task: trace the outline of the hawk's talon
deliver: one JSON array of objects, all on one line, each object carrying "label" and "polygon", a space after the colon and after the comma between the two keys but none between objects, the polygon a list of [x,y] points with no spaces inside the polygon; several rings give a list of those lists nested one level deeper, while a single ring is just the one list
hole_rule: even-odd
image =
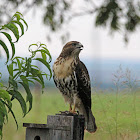
[{"label": "hawk's talon", "polygon": [[60,114],[69,115],[79,115],[79,111],[71,112],[73,111],[69,112],[71,111],[60,111],[59,110]]},{"label": "hawk's talon", "polygon": [[62,114],[69,114],[69,111],[58,111]]}]

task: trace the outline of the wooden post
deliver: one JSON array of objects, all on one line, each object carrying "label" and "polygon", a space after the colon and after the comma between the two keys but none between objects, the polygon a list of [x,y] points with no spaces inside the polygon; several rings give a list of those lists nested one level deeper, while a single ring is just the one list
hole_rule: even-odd
[{"label": "wooden post", "polygon": [[69,114],[61,113],[62,114],[50,115],[47,118],[47,124],[36,124],[24,123],[23,126],[26,127],[26,140],[83,140],[84,138],[84,116],[82,115],[73,114]]}]

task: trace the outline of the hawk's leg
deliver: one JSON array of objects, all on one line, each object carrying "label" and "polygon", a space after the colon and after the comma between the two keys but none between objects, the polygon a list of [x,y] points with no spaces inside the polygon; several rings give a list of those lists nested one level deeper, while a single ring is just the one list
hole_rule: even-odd
[{"label": "hawk's leg", "polygon": [[72,112],[73,114],[77,114],[77,112],[75,110],[76,107],[75,104],[74,104]]},{"label": "hawk's leg", "polygon": [[72,112],[72,106],[73,105],[69,104],[69,112]]},{"label": "hawk's leg", "polygon": [[77,114],[77,112],[75,110],[75,103],[73,109],[72,110],[72,105],[70,103],[70,105],[69,108],[70,106],[69,111],[70,113]]}]

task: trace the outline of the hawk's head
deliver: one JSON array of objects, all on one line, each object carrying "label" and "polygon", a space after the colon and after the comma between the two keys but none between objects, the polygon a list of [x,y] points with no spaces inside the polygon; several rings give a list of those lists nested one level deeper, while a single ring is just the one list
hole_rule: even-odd
[{"label": "hawk's head", "polygon": [[78,57],[80,52],[83,48],[83,45],[79,42],[75,41],[71,41],[69,42],[64,46],[60,55],[62,57],[70,57],[71,56]]}]

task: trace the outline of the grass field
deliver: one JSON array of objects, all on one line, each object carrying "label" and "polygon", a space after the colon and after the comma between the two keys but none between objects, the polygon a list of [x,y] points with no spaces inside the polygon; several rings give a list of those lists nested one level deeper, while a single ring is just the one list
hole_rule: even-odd
[{"label": "grass field", "polygon": [[[98,129],[96,133],[92,134],[85,132],[85,140],[138,140],[140,136],[140,94],[136,94],[135,96],[132,94],[118,94],[117,97],[117,101],[116,99],[116,95],[114,94],[100,94],[94,93],[96,94],[92,94],[92,109],[94,113],[94,117],[95,116]],[[48,115],[52,115],[59,112],[59,111],[63,111],[68,110],[68,106],[64,101],[61,95],[62,94],[55,93],[59,91],[51,90],[39,96],[38,95],[34,96],[33,107],[31,111],[24,119],[21,114],[21,109],[19,103],[15,101],[13,103],[13,109],[15,113],[19,126],[19,130],[16,130],[16,126],[14,121],[11,115],[9,113],[9,119],[8,123],[4,126],[3,136],[3,140],[25,140],[25,128],[22,127],[23,122],[30,123],[46,123],[47,114]],[[116,104],[116,100],[117,102],[117,107]]]}]

